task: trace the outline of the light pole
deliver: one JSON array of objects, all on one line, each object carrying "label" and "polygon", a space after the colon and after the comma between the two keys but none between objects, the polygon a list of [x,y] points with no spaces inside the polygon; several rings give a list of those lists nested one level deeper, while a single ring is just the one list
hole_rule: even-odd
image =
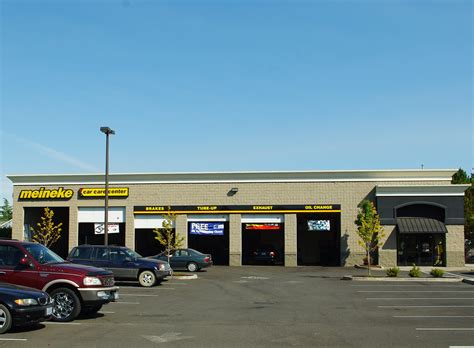
[{"label": "light pole", "polygon": [[106,134],[106,156],[105,179],[105,207],[104,212],[105,216],[104,227],[104,245],[108,246],[108,185],[109,163],[109,135],[111,135],[115,134],[115,131],[108,127],[100,127],[100,131],[105,134]]}]

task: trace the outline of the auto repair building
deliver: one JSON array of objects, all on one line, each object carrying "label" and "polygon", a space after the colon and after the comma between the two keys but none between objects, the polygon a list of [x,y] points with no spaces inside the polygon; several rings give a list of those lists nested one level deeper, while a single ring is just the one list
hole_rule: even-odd
[{"label": "auto repair building", "polygon": [[[464,266],[463,195],[469,185],[451,185],[451,177],[457,170],[363,170],[341,171],[240,172],[202,173],[146,173],[109,175],[109,243],[128,246],[144,256],[156,254],[163,249],[154,238],[154,229],[161,228],[167,211],[176,212],[175,233],[184,237],[185,246],[213,255],[214,263],[235,266],[253,264],[256,252],[272,250],[276,255],[276,264],[285,266],[314,265],[332,266],[361,264],[365,255],[358,243],[356,220],[359,205],[365,198],[373,201],[377,207],[385,233],[383,244],[376,256],[382,266],[407,265],[427,265]],[[13,238],[28,240],[47,206],[54,211],[54,221],[62,224],[62,237],[51,248],[63,257],[77,244],[102,244],[104,215],[104,174],[65,174],[61,175],[8,175],[14,186]]]}]

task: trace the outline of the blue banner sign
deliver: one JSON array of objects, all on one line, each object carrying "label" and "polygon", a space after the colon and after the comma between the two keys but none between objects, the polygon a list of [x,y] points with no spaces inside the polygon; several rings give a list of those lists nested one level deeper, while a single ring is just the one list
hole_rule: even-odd
[{"label": "blue banner sign", "polygon": [[197,222],[195,223],[191,223],[191,225],[190,234],[197,235],[224,235],[224,224],[222,223],[200,222]]}]

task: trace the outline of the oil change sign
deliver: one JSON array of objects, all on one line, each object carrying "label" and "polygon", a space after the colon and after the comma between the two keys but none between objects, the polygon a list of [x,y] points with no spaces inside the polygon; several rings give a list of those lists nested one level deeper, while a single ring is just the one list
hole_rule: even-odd
[{"label": "oil change sign", "polygon": [[[105,188],[80,188],[78,192],[78,198],[89,198],[93,199],[96,198],[101,198],[105,197]],[[128,197],[129,193],[129,187],[116,187],[114,188],[108,188],[108,194],[109,198],[124,198]]]},{"label": "oil change sign", "polygon": [[224,235],[224,224],[222,223],[199,222],[198,222],[194,223],[191,223],[191,225],[190,234],[195,235]]}]

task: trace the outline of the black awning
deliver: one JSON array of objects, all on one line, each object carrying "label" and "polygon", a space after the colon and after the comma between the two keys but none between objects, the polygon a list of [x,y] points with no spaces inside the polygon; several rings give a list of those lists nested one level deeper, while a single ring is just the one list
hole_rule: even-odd
[{"label": "black awning", "polygon": [[435,219],[416,217],[402,217],[396,219],[399,232],[402,233],[446,233],[448,232],[444,223],[440,221]]}]

